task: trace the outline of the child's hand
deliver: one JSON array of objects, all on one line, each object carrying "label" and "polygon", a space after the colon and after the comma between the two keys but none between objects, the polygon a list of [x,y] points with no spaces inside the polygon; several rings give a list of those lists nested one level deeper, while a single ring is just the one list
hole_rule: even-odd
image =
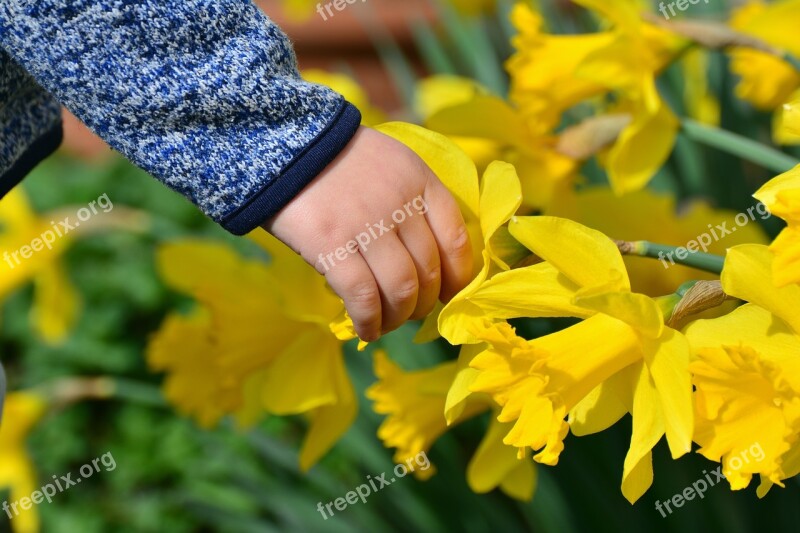
[{"label": "child's hand", "polygon": [[403,144],[374,130],[362,127],[348,146],[332,164],[264,227],[292,248],[326,277],[329,284],[344,301],[360,339],[374,341],[382,334],[395,329],[407,320],[421,318],[430,312],[439,298],[446,302],[468,283],[472,274],[472,254],[468,233],[455,200],[422,160]]}]

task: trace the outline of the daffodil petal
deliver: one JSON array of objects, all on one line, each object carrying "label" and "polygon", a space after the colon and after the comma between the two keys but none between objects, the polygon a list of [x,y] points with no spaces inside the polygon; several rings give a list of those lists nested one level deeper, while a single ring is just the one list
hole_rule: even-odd
[{"label": "daffodil petal", "polygon": [[444,109],[432,116],[426,121],[426,125],[432,129],[448,135],[454,135],[493,139],[512,146],[524,146],[529,136],[528,130],[520,116],[511,106],[501,99],[490,95],[480,95],[467,102]]},{"label": "daffodil petal", "polygon": [[522,317],[589,317],[595,312],[573,304],[572,300],[578,287],[571,281],[561,274],[548,262],[499,273],[479,286],[467,299],[481,310],[483,316],[498,319],[508,319]]},{"label": "daffodil petal", "polygon": [[571,432],[577,436],[584,436],[601,432],[609,428],[617,422],[632,409],[630,398],[621,398],[629,388],[630,380],[626,369],[617,373],[596,387],[570,411],[569,422]]},{"label": "daffodil petal", "polygon": [[792,189],[800,189],[800,165],[793,169],[772,179],[760,188],[753,196],[760,201],[769,207],[771,207],[778,203],[778,195],[785,190]]},{"label": "daffodil petal", "polygon": [[445,418],[448,425],[454,424],[463,413],[466,406],[466,401],[474,393],[469,389],[478,375],[478,371],[469,366],[472,360],[475,356],[486,348],[485,345],[479,344],[474,345],[463,345],[460,349],[458,361],[458,369],[454,379],[449,387],[445,403]]},{"label": "daffodil petal", "polygon": [[584,296],[579,292],[574,302],[581,307],[597,312],[606,314],[624,322],[635,328],[643,335],[650,338],[656,338],[660,337],[664,328],[664,321],[662,313],[656,302],[651,298],[642,294],[627,292],[614,292],[596,295]]},{"label": "daffodil petal", "polygon": [[800,300],[800,285],[790,285],[780,288],[776,287],[773,279],[772,266],[773,256],[767,247],[759,245],[742,245],[729,249],[721,277],[724,290],[728,294],[763,307],[785,321],[796,333],[800,334],[800,315],[797,311]]},{"label": "daffodil petal", "polygon": [[317,408],[310,414],[311,420],[311,425],[305,437],[299,458],[300,466],[303,471],[309,470],[324,454],[328,452],[350,427],[356,419],[358,408],[358,403],[351,383],[344,365],[343,355],[339,354],[330,369],[330,377],[334,383],[336,394],[336,399],[335,403]]},{"label": "daffodil petal", "polygon": [[681,334],[669,328],[665,328],[663,335],[658,340],[643,339],[644,361],[655,386],[663,417],[667,441],[674,460],[691,450],[692,434],[694,425],[691,376],[689,371],[690,349],[688,342]]},{"label": "daffodil petal", "polygon": [[657,389],[646,366],[641,363],[637,364],[639,371],[635,377],[633,399],[633,409],[632,413],[633,421],[631,444],[624,463],[622,484],[621,489],[624,496],[632,504],[636,502],[652,484],[653,476],[651,451],[664,434],[665,428],[663,415]]},{"label": "daffodil petal", "polygon": [[535,254],[554,265],[558,270],[580,287],[590,287],[614,282],[618,290],[631,290],[623,260],[618,248],[607,236],[571,220],[547,216],[513,217],[508,225],[512,235]]},{"label": "daffodil petal", "polygon": [[509,164],[498,160],[489,165],[481,181],[480,212],[480,223],[486,245],[500,226],[504,224],[514,215],[521,205],[522,197],[520,183],[515,168]]},{"label": "daffodil petal", "polygon": [[263,384],[263,402],[266,409],[274,414],[285,415],[303,413],[319,407],[337,403],[340,385],[335,379],[337,369],[340,365],[341,351],[340,344],[325,332],[313,330],[302,335],[280,353],[265,372],[265,378]]},{"label": "daffodil petal", "polygon": [[461,149],[443,135],[418,126],[404,123],[395,122],[377,125],[376,130],[401,142],[413,150],[431,169],[456,198],[466,220],[478,220],[479,206],[479,183],[477,170],[474,164]]},{"label": "daffodil petal", "polygon": [[770,251],[774,253],[773,273],[775,284],[779,287],[783,287],[790,284],[796,284],[800,283],[800,227],[796,226],[790,226],[782,231],[770,246]]},{"label": "daffodil petal", "polygon": [[694,350],[724,346],[750,345],[759,348],[763,358],[775,361],[793,361],[800,353],[800,337],[782,321],[777,320],[769,311],[754,304],[745,304],[726,315],[710,320],[698,320],[689,324],[683,332]]},{"label": "daffodil petal", "polygon": [[476,324],[482,323],[487,320],[482,310],[477,306],[469,301],[469,296],[476,291],[487,278],[489,273],[491,263],[488,251],[484,250],[482,254],[484,266],[477,276],[458,294],[445,306],[438,318],[438,326],[440,334],[453,345],[470,344],[475,344],[479,342],[476,336]]},{"label": "daffodil petal", "polygon": [[486,493],[503,484],[508,482],[504,490],[512,493],[515,498],[526,502],[532,498],[535,487],[535,466],[529,458],[519,458],[516,449],[503,443],[503,436],[509,432],[511,424],[498,422],[493,416],[487,431],[477,450],[473,456],[467,468],[467,482],[471,489],[478,494]]},{"label": "daffodil petal", "polygon": [[[647,110],[641,103],[634,115],[634,120],[621,134],[609,153],[606,165],[612,187],[617,194],[623,194],[644,188],[666,161],[671,153],[676,141],[680,122],[665,103],[656,94],[657,104],[654,110]],[[656,91],[651,78],[646,82],[644,91]]]}]

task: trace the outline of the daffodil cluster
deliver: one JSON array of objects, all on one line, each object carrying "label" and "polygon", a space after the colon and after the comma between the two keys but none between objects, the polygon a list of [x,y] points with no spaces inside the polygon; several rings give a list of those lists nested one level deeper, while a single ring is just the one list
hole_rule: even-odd
[{"label": "daffodil cluster", "polygon": [[[675,151],[682,119],[658,87],[664,72],[677,64],[688,80],[684,95],[693,101],[680,111],[706,124],[719,124],[721,105],[703,78],[708,59],[705,48],[725,48],[740,79],[737,95],[758,108],[779,111],[776,141],[800,134],[800,72],[792,54],[800,54],[792,34],[800,20],[800,0],[747,4],[709,37],[704,25],[663,24],[636,0],[575,0],[598,19],[600,31],[581,34],[552,34],[543,15],[527,2],[517,2],[512,12],[514,54],[506,65],[512,84],[507,100],[473,80],[452,75],[432,76],[418,84],[415,110],[425,127],[383,120],[356,84],[344,77],[309,71],[309,79],[337,87],[365,110],[365,122],[413,149],[457,199],[472,240],[476,267],[472,282],[446,305],[438,306],[419,328],[418,342],[447,342],[460,348],[458,358],[427,369],[405,370],[384,349],[373,350],[376,381],[366,392],[376,413],[386,416],[377,434],[399,463],[431,448],[452,426],[473,419],[485,421],[485,435],[467,466],[466,481],[476,493],[499,489],[519,500],[531,499],[536,485],[536,463],[555,467],[571,439],[603,432],[630,415],[631,433],[620,474],[621,493],[633,504],[653,484],[653,449],[663,438],[674,460],[694,450],[720,464],[733,490],[747,487],[754,475],[760,476],[759,495],[800,472],[800,233],[800,166],[750,192],[787,226],[773,242],[757,224],[743,226],[706,249],[704,271],[698,259],[664,269],[647,249],[683,246],[715,224],[732,224],[737,215],[698,199],[677,208],[677,199],[648,187]],[[313,269],[274,238],[259,232],[251,236],[266,254],[245,256],[224,244],[185,240],[160,247],[158,269],[169,286],[195,300],[190,310],[170,315],[150,343],[147,356],[152,369],[165,373],[165,396],[181,411],[209,427],[228,414],[246,426],[265,416],[303,415],[309,423],[299,462],[308,470],[338,441],[357,416],[358,399],[345,366],[343,344],[355,336],[342,303]],[[590,160],[604,168],[608,184],[587,183],[582,171]],[[764,451],[763,459],[742,464],[731,460],[756,444]],[[515,326],[555,320],[561,325],[538,334]],[[488,3],[463,3],[471,12],[480,12]]]},{"label": "daffodil cluster", "polygon": [[[457,199],[472,238],[477,268],[469,286],[426,319],[416,339],[428,342],[440,336],[461,349],[458,359],[425,370],[405,371],[383,351],[375,352],[376,383],[365,393],[385,420],[377,433],[399,462],[429,448],[452,426],[474,417],[490,417],[485,436],[468,467],[467,481],[476,493],[498,488],[519,499],[531,498],[535,485],[534,462],[554,466],[571,438],[602,432],[630,415],[633,427],[621,474],[621,492],[632,503],[653,483],[652,449],[664,438],[674,460],[695,450],[720,464],[733,489],[746,487],[754,474],[761,476],[760,496],[800,470],[800,166],[764,185],[754,196],[789,225],[772,244],[755,224],[710,246],[709,253],[725,257],[723,272],[701,272],[688,263],[670,270],[622,245],[637,240],[681,245],[704,231],[710,221],[733,220],[735,214],[695,201],[678,216],[674,199],[645,188],[673,151],[681,121],[656,88],[660,73],[677,61],[697,79],[706,61],[694,28],[673,29],[652,19],[638,1],[577,1],[600,19],[603,30],[589,34],[555,35],[547,32],[545,18],[525,1],[514,6],[515,52],[507,66],[512,81],[509,101],[471,80],[450,75],[429,78],[418,85],[416,111],[426,128],[393,122],[376,128],[409,146],[427,163]],[[307,469],[332,445],[354,419],[356,400],[342,361],[341,342],[352,332],[340,303],[313,271],[279,244],[263,235],[256,237],[272,255],[271,263],[244,259],[222,246],[188,242],[169,245],[161,251],[161,272],[172,286],[194,296],[200,304],[190,314],[170,316],[150,347],[151,365],[168,373],[166,395],[181,409],[208,425],[231,413],[246,421],[261,414],[307,414],[311,423],[300,461]],[[740,97],[763,109],[783,109],[780,132],[800,132],[795,91],[800,87],[798,67],[774,50],[800,54],[791,35],[800,20],[800,1],[790,0],[768,6],[752,2],[737,12],[725,34]],[[705,83],[693,83],[686,91],[702,104],[687,109],[710,124],[718,121],[719,105]],[[510,321],[564,318],[570,326],[532,338],[522,336]],[[595,156],[606,170],[609,186],[578,187],[584,162]],[[742,466],[729,460],[757,443],[765,451],[763,459]]]}]

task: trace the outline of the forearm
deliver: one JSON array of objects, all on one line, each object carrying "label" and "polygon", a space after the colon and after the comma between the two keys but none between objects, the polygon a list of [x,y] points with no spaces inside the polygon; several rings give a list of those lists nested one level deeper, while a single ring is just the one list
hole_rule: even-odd
[{"label": "forearm", "polygon": [[44,87],[106,141],[132,161],[199,206],[208,215],[234,233],[244,233],[257,226],[284,206],[344,148],[356,131],[361,116],[336,93],[300,80],[290,43],[280,30],[249,1],[209,0],[111,2],[107,0],[7,0],[0,4],[0,44]]}]

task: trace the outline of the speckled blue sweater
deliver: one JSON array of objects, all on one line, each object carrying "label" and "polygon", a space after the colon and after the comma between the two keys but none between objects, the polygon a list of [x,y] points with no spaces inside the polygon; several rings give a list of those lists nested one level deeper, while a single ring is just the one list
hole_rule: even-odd
[{"label": "speckled blue sweater", "polygon": [[60,104],[64,105],[121,154],[188,199],[231,233],[245,234],[273,216],[334,159],[356,133],[360,120],[359,111],[330,89],[301,80],[289,39],[249,0],[0,0],[0,196],[8,192],[42,159],[58,148],[61,138]]}]

